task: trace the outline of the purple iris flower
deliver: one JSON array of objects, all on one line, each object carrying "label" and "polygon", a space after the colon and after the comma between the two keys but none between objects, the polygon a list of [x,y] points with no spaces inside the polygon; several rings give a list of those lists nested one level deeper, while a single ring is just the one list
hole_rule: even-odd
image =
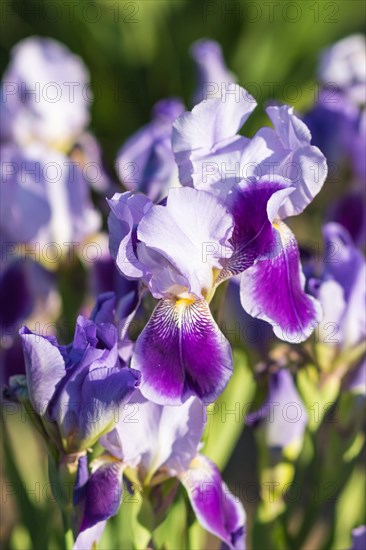
[{"label": "purple iris flower", "polygon": [[89,108],[92,100],[89,84],[89,72],[82,60],[63,45],[52,39],[33,36],[20,41],[12,50],[10,63],[4,74],[1,89],[1,99],[2,139],[24,145],[34,140],[43,142],[62,150],[67,149],[83,131],[89,122]]},{"label": "purple iris flower", "polygon": [[[196,106],[191,113],[185,113],[174,123],[173,144],[182,184],[206,190],[224,200],[234,219],[234,227],[231,243],[234,251],[220,278],[243,273],[241,280],[241,301],[245,310],[253,316],[269,322],[273,325],[275,334],[281,339],[300,342],[309,336],[322,316],[319,304],[303,291],[305,281],[301,268],[296,238],[282,220],[287,217],[301,213],[320,190],[326,177],[326,161],[320,150],[311,145],[311,135],[304,123],[295,116],[289,106],[269,107],[267,111],[275,128],[266,127],[259,130],[251,141],[235,134],[255,106],[254,100],[249,100],[247,92],[238,86],[234,86],[231,93],[223,93],[220,99],[210,99]],[[213,169],[208,172],[207,167],[211,162]]]},{"label": "purple iris flower", "polygon": [[94,208],[91,201],[88,185],[81,169],[67,157],[39,143],[35,143],[23,148],[14,145],[5,145],[1,147],[1,180],[2,191],[1,212],[1,229],[3,233],[3,255],[8,253],[11,244],[28,243],[32,244],[32,253],[37,256],[37,260],[46,264],[55,263],[70,246],[81,244],[85,238],[97,231],[100,225],[100,215]]},{"label": "purple iris flower", "polygon": [[283,205],[281,214],[288,216],[301,213],[321,189],[326,177],[327,169],[325,157],[317,147],[311,145],[311,135],[305,124],[293,114],[293,108],[284,105],[267,107],[267,112],[275,128],[262,127],[251,140],[242,136],[237,133],[256,106],[256,102],[246,90],[235,84],[230,84],[221,94],[221,98],[213,98],[196,105],[191,112],[184,113],[175,122],[173,126],[172,144],[179,170],[180,181],[182,185],[203,189],[224,199],[231,188],[243,180],[268,176],[285,179],[295,188],[291,198]]},{"label": "purple iris flower", "polygon": [[356,528],[352,530],[352,546],[351,550],[364,550],[366,547],[366,526],[363,525]]},{"label": "purple iris flower", "polygon": [[366,40],[364,35],[360,34],[356,34],[347,37],[339,41],[332,45],[323,52],[320,62],[319,71],[319,76],[324,86],[335,86],[340,90],[354,103],[360,105],[365,104],[366,98],[365,94],[366,76]]},{"label": "purple iris flower", "polygon": [[126,188],[142,192],[154,201],[158,201],[166,195],[169,188],[179,186],[178,176],[171,145],[172,126],[175,119],[184,112],[184,104],[178,99],[172,98],[159,101],[154,107],[151,122],[141,129],[126,141],[117,154],[116,167],[119,178]]},{"label": "purple iris flower", "polygon": [[213,319],[208,305],[213,293],[216,280],[222,268],[222,260],[232,252],[228,242],[232,232],[233,219],[225,207],[214,197],[205,192],[194,189],[171,189],[165,205],[153,205],[146,196],[127,193],[114,196],[109,202],[112,211],[109,220],[111,253],[115,257],[118,267],[126,277],[142,280],[155,298],[159,301],[149,321],[137,340],[131,365],[142,373],[141,390],[144,396],[160,404],[180,404],[193,395],[197,395],[205,402],[213,402],[223,390],[232,374],[232,358],[230,346]]},{"label": "purple iris flower", "polygon": [[196,104],[206,99],[221,95],[221,88],[226,86],[226,84],[237,82],[237,77],[226,68],[221,46],[216,42],[212,40],[202,39],[193,43],[190,49],[191,55],[196,65],[196,74],[197,86],[193,98],[193,104]]},{"label": "purple iris flower", "polygon": [[270,448],[282,450],[291,445],[301,443],[302,439],[308,420],[307,412],[297,390],[291,374],[286,368],[282,368],[274,372],[269,373],[269,389],[267,398],[259,410],[249,414],[246,419],[246,423],[253,426],[264,425],[266,442]]},{"label": "purple iris flower", "polygon": [[33,333],[24,326],[20,332],[23,344],[28,389],[31,402],[35,411],[42,420],[44,428],[58,450],[68,453],[82,452],[92,446],[102,434],[113,428],[116,414],[120,413],[139,383],[140,374],[132,369],[126,368],[118,353],[118,340],[116,328],[112,322],[114,318],[115,297],[109,293],[100,297],[90,319],[78,316],[73,343],[68,346],[59,346],[56,337],[47,337]]},{"label": "purple iris flower", "polygon": [[[130,402],[131,410],[126,412],[114,430],[101,438],[101,443],[108,451],[93,463],[92,473],[84,487],[84,515],[81,521],[81,530],[76,542],[76,548],[90,548],[100,535],[100,531],[106,519],[116,513],[122,496],[122,474],[126,467],[134,473],[133,477],[142,488],[155,487],[169,479],[178,478],[185,488],[196,516],[201,525],[220,539],[231,549],[245,549],[245,512],[239,501],[230,493],[217,468],[210,460],[198,452],[206,418],[204,407],[198,399],[192,397],[179,407],[158,405],[147,400],[137,391]],[[98,494],[100,498],[91,498]],[[82,539],[84,546],[79,545]]]},{"label": "purple iris flower", "polygon": [[353,150],[355,145],[359,139],[359,108],[353,104],[340,92],[330,94],[328,90],[322,90],[316,103],[312,109],[306,113],[303,119],[311,132],[313,143],[317,145],[327,158],[328,163],[332,163],[334,167],[334,171],[339,171],[349,157],[354,154]]},{"label": "purple iris flower", "polygon": [[323,307],[324,317],[319,327],[323,342],[343,349],[360,343],[365,337],[366,317],[365,319],[366,301],[365,279],[366,275],[366,263],[363,254],[355,245],[346,229],[341,225],[334,223],[327,223],[323,229],[323,233],[325,244],[322,272],[319,280],[314,280],[310,282],[313,294],[317,296]]}]

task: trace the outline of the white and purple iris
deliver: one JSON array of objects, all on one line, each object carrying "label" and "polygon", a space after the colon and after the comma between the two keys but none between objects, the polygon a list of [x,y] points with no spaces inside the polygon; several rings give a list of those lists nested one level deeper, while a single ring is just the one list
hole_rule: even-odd
[{"label": "white and purple iris", "polygon": [[223,541],[225,548],[245,550],[245,512],[239,500],[229,490],[223,481],[217,467],[206,457],[199,453],[200,442],[205,425],[206,417],[203,405],[197,398],[191,397],[181,407],[161,406],[146,400],[137,390],[130,402],[133,406],[133,422],[131,418],[131,410],[127,410],[114,430],[100,439],[107,452],[93,462],[91,475],[89,477],[85,457],[80,459],[78,479],[73,501],[84,511],[81,515],[79,533],[74,546],[74,550],[89,548],[100,538],[107,519],[117,513],[122,497],[123,488],[122,475],[127,468],[142,491],[152,487],[156,487],[168,479],[175,478],[179,480],[186,490],[191,504],[197,518],[203,527]]},{"label": "white and purple iris", "polygon": [[112,211],[109,219],[110,249],[122,274],[128,278],[141,280],[159,301],[148,323],[137,340],[132,366],[142,373],[141,390],[144,396],[160,404],[180,404],[194,394],[207,403],[214,401],[226,386],[232,371],[231,347],[218,328],[209,310],[209,303],[218,285],[229,277],[241,274],[240,303],[249,314],[272,324],[275,334],[285,341],[300,342],[308,338],[321,318],[320,303],[304,291],[305,278],[302,272],[296,239],[282,219],[301,213],[322,187],[327,171],[325,158],[317,148],[311,145],[311,133],[287,106],[267,109],[275,128],[262,128],[251,140],[236,134],[256,105],[254,101],[239,85],[231,85],[220,97],[201,102],[190,112],[182,114],[173,125],[172,146],[178,166],[181,188],[170,189],[166,199],[156,206],[146,196],[132,193],[116,194],[109,202]]}]

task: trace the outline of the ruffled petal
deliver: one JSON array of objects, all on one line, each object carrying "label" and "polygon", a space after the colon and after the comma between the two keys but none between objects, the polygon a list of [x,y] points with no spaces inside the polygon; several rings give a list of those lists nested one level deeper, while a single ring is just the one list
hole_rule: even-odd
[{"label": "ruffled petal", "polygon": [[301,267],[299,253],[295,238],[291,230],[282,222],[276,225],[279,238],[280,253],[267,259],[260,260],[246,270],[241,277],[241,302],[244,309],[251,315],[271,323],[277,337],[283,340],[293,342],[301,342],[307,339],[321,319],[322,313],[319,302],[304,292],[305,280]]},{"label": "ruffled petal", "polygon": [[237,146],[233,150],[241,151],[243,146],[242,139],[237,133],[256,106],[254,98],[245,90],[236,84],[228,84],[221,89],[219,98],[211,98],[196,105],[191,112],[185,113],[178,118],[173,125],[172,144],[175,157],[179,170],[179,175],[182,185],[193,185],[192,173],[202,174],[203,162],[212,160],[206,156],[212,153],[216,154],[236,142]]},{"label": "ruffled petal", "polygon": [[194,301],[182,299],[177,301],[173,300],[162,300],[155,309],[149,321],[137,340],[132,366],[142,373],[141,391],[145,397],[159,404],[176,405],[185,401],[189,396],[194,395],[206,403],[212,402],[221,394],[232,374],[232,355],[229,343],[220,331],[212,317],[207,303],[203,300]]},{"label": "ruffled petal", "polygon": [[210,149],[219,142],[235,136],[256,106],[256,102],[245,89],[236,84],[229,84],[222,91],[219,98],[214,98],[203,101],[194,107],[191,112],[187,112],[181,115],[175,122],[173,126],[173,149],[176,155],[202,148]]},{"label": "ruffled petal", "polygon": [[219,280],[241,273],[257,260],[269,254],[274,255],[278,252],[278,237],[272,226],[272,222],[283,202],[294,191],[284,180],[272,181],[268,177],[242,186],[236,186],[228,196],[226,203],[234,219],[234,228],[231,242],[234,251],[231,257],[224,262],[224,268],[220,275]]},{"label": "ruffled petal", "polygon": [[256,134],[265,140],[269,149],[272,153],[265,161],[261,160],[257,168],[263,175],[269,172],[268,165],[272,172],[288,179],[295,190],[281,208],[279,212],[280,219],[301,213],[320,191],[327,176],[327,165],[325,157],[317,147],[311,145],[311,133],[305,124],[293,114],[293,107],[283,106],[271,106],[266,109],[275,129],[264,127]]},{"label": "ruffled petal", "polygon": [[120,194],[116,193],[108,202],[111,210],[108,220],[110,253],[115,260],[120,271],[128,278],[141,278],[144,274],[144,267],[139,261],[136,254],[136,246],[137,242],[136,231],[136,227],[144,215],[153,204],[147,197],[141,194],[134,195],[130,192]]},{"label": "ruffled petal", "polygon": [[182,483],[186,489],[193,509],[199,522],[205,529],[221,539],[229,549],[245,550],[245,514],[244,509],[239,500],[232,495],[222,479],[219,471],[215,465],[207,458],[202,455],[197,455],[186,472],[179,477]]},{"label": "ruffled petal", "polygon": [[[171,274],[173,265],[178,274],[185,276],[189,286],[189,291],[193,293],[198,297],[202,297],[204,290],[209,291],[213,283],[213,269],[222,267],[220,262],[221,258],[231,254],[231,250],[226,243],[231,235],[233,223],[232,217],[227,210],[217,199],[205,192],[190,188],[170,189],[166,206],[153,206],[144,217],[138,227],[138,239],[151,250],[162,255],[169,264],[165,265],[146,255],[144,261],[149,264],[152,275],[150,286],[152,290],[158,285],[161,289],[161,281],[162,271],[167,271]],[[169,292],[169,286],[164,292]]]}]

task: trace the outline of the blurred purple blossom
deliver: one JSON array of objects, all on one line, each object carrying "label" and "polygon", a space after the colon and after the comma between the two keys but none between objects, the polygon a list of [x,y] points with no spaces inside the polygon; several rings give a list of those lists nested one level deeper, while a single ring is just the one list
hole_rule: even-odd
[{"label": "blurred purple blossom", "polygon": [[68,148],[83,131],[89,123],[89,110],[92,98],[89,83],[89,72],[81,58],[71,52],[67,47],[53,39],[33,36],[20,41],[12,50],[10,63],[3,77],[1,92],[2,139],[24,145],[36,140],[60,148]]},{"label": "blurred purple blossom", "polygon": [[179,185],[177,169],[172,151],[171,143],[172,125],[174,121],[184,110],[184,106],[180,99],[173,98],[162,100],[155,105],[152,115],[152,121],[138,131],[126,141],[117,154],[116,165],[117,172],[120,180],[127,189],[145,193],[151,200],[157,201],[165,197],[170,187],[175,187]]}]

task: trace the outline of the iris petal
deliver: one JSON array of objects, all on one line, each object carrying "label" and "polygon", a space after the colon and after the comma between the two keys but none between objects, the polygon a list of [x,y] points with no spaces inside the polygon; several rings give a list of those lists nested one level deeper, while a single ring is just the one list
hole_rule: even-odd
[{"label": "iris petal", "polygon": [[219,471],[215,465],[207,458],[202,455],[198,455],[192,462],[190,467],[184,474],[180,476],[181,481],[186,489],[192,506],[198,520],[204,528],[218,537],[224,542],[225,548],[245,550],[245,513],[241,504],[229,491],[227,487],[223,482]]},{"label": "iris petal", "polygon": [[243,273],[241,279],[241,302],[244,309],[251,315],[271,323],[277,337],[285,341],[298,342],[306,340],[319,322],[322,314],[319,302],[304,292],[305,279],[301,269],[299,252],[295,238],[291,231],[282,221],[277,224],[280,239],[279,244],[281,248],[279,254],[257,262]]},{"label": "iris petal", "polygon": [[160,301],[137,341],[132,363],[133,368],[140,370],[142,375],[141,392],[147,398],[157,403],[175,405],[186,401],[190,395],[195,395],[206,403],[213,402],[224,389],[232,373],[232,357],[230,345],[212,318],[207,302],[200,300],[195,301],[182,299],[177,301],[173,300],[164,300]]}]

